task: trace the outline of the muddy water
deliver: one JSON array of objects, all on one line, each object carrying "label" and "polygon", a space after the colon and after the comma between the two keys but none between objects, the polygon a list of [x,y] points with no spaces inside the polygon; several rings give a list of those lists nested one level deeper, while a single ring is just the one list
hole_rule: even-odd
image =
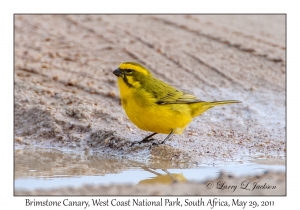
[{"label": "muddy water", "polygon": [[96,185],[119,184],[152,184],[156,183],[169,184],[175,182],[184,182],[193,181],[204,182],[205,180],[217,178],[221,171],[233,176],[254,175],[262,174],[267,171],[272,171],[285,172],[285,157],[281,156],[268,156],[244,157],[244,161],[231,161],[221,164],[201,164],[188,162],[162,161],[148,159],[147,161],[137,161],[128,157],[110,155],[110,156],[97,152],[82,151],[77,152],[71,151],[64,151],[53,149],[18,149],[15,153],[15,190],[49,189],[61,187],[78,187],[85,184]]}]

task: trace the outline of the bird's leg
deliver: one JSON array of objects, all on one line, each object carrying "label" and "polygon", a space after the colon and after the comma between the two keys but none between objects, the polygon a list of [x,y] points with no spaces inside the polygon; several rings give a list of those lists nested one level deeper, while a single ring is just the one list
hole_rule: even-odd
[{"label": "bird's leg", "polygon": [[168,173],[167,169],[161,169],[166,173],[172,178],[173,182],[174,183],[178,182],[176,178],[169,172]]},{"label": "bird's leg", "polygon": [[152,133],[152,134],[146,137],[142,140],[140,141],[136,141],[131,144],[131,148],[134,144],[140,144],[149,142],[155,140],[150,138],[158,133]]},{"label": "bird's leg", "polygon": [[153,133],[150,135],[146,137],[141,141],[139,141],[140,145],[141,143],[145,143],[155,140],[150,138],[158,133],[155,132]]},{"label": "bird's leg", "polygon": [[163,144],[168,140],[174,135],[174,130],[172,130],[168,136],[161,142],[157,144],[158,143],[154,143],[151,145],[156,145]]}]

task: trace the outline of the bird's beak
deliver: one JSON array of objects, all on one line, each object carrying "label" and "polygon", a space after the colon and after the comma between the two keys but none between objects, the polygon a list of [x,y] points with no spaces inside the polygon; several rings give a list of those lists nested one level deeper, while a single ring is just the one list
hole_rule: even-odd
[{"label": "bird's beak", "polygon": [[121,70],[119,68],[113,71],[114,76],[115,75],[118,77],[122,75],[123,74]]}]

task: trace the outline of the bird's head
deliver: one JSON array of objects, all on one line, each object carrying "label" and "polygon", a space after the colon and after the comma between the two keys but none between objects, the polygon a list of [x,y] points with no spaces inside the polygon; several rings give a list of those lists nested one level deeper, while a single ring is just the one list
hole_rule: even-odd
[{"label": "bird's head", "polygon": [[152,77],[152,75],[150,71],[148,70],[143,66],[137,63],[131,62],[123,62],[125,63],[121,63],[117,69],[113,71],[113,74],[117,76],[118,78],[123,80],[125,84],[129,87],[137,87],[141,86],[144,82],[146,82],[149,77]]}]

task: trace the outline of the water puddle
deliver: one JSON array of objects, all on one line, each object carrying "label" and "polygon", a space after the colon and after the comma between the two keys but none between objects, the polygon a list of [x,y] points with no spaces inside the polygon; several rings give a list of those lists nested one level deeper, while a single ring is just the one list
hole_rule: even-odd
[{"label": "water puddle", "polygon": [[39,188],[48,189],[60,187],[78,187],[85,184],[96,185],[121,184],[146,184],[161,183],[166,184],[171,183],[175,180],[180,182],[193,181],[197,181],[202,182],[208,179],[217,178],[221,171],[234,176],[251,175],[261,174],[268,170],[275,171],[285,172],[285,157],[278,156],[276,157],[266,157],[260,156],[243,161],[232,161],[217,165],[198,164],[192,163],[179,163],[168,161],[153,161],[141,162],[122,157],[104,155],[100,153],[70,152],[62,151],[51,149],[19,149],[15,151],[15,190],[30,190]]}]

